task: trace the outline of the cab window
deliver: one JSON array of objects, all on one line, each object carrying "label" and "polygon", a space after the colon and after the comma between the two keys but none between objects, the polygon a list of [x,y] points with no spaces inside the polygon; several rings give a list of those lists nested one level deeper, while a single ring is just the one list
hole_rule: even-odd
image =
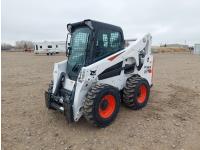
[{"label": "cab window", "polygon": [[123,43],[121,35],[121,33],[117,31],[109,30],[100,30],[97,35],[96,45],[95,52],[95,61],[99,60],[123,49]]}]

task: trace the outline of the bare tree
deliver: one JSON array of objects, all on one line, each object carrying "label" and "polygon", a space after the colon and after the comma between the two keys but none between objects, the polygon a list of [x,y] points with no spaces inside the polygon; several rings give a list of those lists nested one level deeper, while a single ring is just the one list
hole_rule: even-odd
[{"label": "bare tree", "polygon": [[33,42],[29,41],[25,41],[24,40],[20,41],[16,41],[16,48],[19,49],[33,49],[34,47],[34,46]]},{"label": "bare tree", "polygon": [[14,47],[10,44],[6,43],[1,43],[1,50],[10,50]]}]

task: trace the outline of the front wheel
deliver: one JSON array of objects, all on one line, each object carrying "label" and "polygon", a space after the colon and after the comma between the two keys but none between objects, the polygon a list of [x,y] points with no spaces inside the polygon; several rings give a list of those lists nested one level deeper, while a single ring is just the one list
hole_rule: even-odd
[{"label": "front wheel", "polygon": [[91,88],[92,89],[88,92],[84,105],[84,117],[91,123],[99,127],[105,127],[109,125],[113,122],[117,115],[119,110],[120,104],[120,96],[119,91],[115,88],[109,85],[105,84],[98,84]]}]

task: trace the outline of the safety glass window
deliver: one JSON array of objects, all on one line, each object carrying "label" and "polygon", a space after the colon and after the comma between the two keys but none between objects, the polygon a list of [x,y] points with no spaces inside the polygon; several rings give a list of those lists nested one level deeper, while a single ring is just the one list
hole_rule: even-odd
[{"label": "safety glass window", "polygon": [[120,33],[116,31],[108,30],[103,30],[99,31],[99,32],[97,36],[96,44],[95,55],[95,60],[98,60],[110,55],[122,49],[122,38]]}]

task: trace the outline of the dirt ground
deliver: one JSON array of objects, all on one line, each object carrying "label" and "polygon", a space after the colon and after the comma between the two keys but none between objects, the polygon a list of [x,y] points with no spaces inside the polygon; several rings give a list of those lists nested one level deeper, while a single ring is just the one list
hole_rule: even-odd
[{"label": "dirt ground", "polygon": [[144,109],[137,111],[130,110],[122,105],[119,113],[113,124],[106,128],[101,129],[91,126],[83,117],[79,122],[71,124],[67,124],[64,117],[61,113],[45,108],[44,101],[44,92],[47,88],[48,84],[52,77],[53,63],[66,59],[65,56],[36,56],[30,53],[16,52],[2,52],[2,135],[2,150],[22,150],[26,149],[37,150],[49,150],[53,149],[64,150],[103,150],[107,149],[120,150],[167,150],[171,149],[182,150],[200,150],[200,56],[185,53],[177,54],[163,54],[155,54],[155,62],[154,85],[152,89],[148,105]]}]

